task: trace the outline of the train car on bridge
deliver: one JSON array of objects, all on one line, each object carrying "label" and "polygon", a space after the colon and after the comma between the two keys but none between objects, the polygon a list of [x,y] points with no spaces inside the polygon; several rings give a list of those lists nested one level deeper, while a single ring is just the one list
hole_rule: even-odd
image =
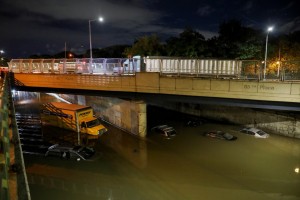
[{"label": "train car on bridge", "polygon": [[218,77],[239,78],[243,76],[245,72],[250,73],[252,77],[258,78],[259,72],[259,66],[258,61],[227,60],[211,59],[194,59],[174,57],[153,56],[149,56],[142,58],[139,56],[135,56],[131,58],[95,58],[91,60],[87,58],[59,59],[13,59],[8,63],[10,71],[17,73],[81,73],[113,75],[134,74],[137,72],[158,72],[165,75],[185,75],[201,77]]},{"label": "train car on bridge", "polygon": [[188,75],[209,76],[220,76],[239,77],[241,74],[242,64],[242,60],[228,60],[206,59],[188,59],[172,57],[150,56],[144,58],[144,62],[146,66],[146,72],[159,72],[165,74],[175,74]]}]

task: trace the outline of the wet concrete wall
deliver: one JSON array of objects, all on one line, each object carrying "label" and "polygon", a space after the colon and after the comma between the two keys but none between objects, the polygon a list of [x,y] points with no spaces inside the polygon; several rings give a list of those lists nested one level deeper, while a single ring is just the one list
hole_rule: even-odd
[{"label": "wet concrete wall", "polygon": [[[195,104],[162,102],[160,106],[169,109],[192,115],[219,121],[229,123],[238,124],[242,126],[247,126],[260,128],[268,132],[285,136],[297,138],[300,138],[300,114],[295,112],[288,112],[269,110],[256,109],[237,107],[220,106]],[[100,116],[105,120],[129,132],[142,137],[146,136],[147,121],[146,112],[146,103],[139,101],[134,101],[124,100],[116,98],[83,96],[75,95],[70,95],[63,97],[76,103],[89,105],[93,107],[96,115]]]},{"label": "wet concrete wall", "polygon": [[244,126],[248,126],[261,128],[272,133],[296,138],[300,138],[300,114],[295,112],[288,112],[269,110],[254,109],[248,108],[235,107],[219,106],[209,105],[189,104],[180,103],[176,104],[168,104],[163,107],[165,107],[185,113],[197,116],[230,123],[239,124]]}]

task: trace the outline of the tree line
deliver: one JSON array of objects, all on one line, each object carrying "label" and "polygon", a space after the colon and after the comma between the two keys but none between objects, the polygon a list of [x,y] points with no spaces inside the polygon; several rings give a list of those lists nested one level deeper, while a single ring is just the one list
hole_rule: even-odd
[{"label": "tree line", "polygon": [[[228,59],[257,60],[263,60],[265,52],[266,31],[254,29],[250,27],[243,26],[241,22],[235,19],[222,22],[219,26],[218,36],[207,39],[199,32],[190,27],[186,27],[177,37],[170,37],[165,41],[161,41],[159,37],[155,34],[144,36],[136,39],[132,45],[117,45],[100,49],[93,49],[93,57],[130,57],[135,55],[148,56],[164,56],[190,58],[205,58]],[[283,35],[279,35],[272,32],[269,33],[268,52],[268,59],[273,61],[300,60],[300,31],[289,33]],[[34,55],[31,58],[45,57],[64,58],[66,52],[60,52],[58,54],[51,56],[44,55],[40,56]],[[89,57],[89,49],[83,55],[75,55],[73,52],[67,52],[67,55],[71,53],[72,57]]]},{"label": "tree line", "polygon": [[[207,39],[200,33],[188,27],[177,37],[171,37],[162,44],[157,35],[145,36],[138,39],[135,42],[131,47],[126,48],[124,54],[129,55],[158,56],[171,56],[191,58],[207,58],[230,59],[257,60],[262,60],[264,59],[266,39],[266,31],[258,30],[248,27],[243,26],[238,20],[230,20],[220,24],[218,34],[220,35]],[[269,32],[268,53],[268,58],[272,60],[300,60],[300,31],[276,36]]]}]

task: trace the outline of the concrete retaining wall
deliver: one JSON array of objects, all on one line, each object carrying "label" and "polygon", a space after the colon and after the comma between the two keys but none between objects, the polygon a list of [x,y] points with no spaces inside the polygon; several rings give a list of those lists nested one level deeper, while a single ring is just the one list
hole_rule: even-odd
[{"label": "concrete retaining wall", "polygon": [[257,109],[235,107],[217,106],[206,105],[192,104],[187,104],[179,103],[173,105],[169,104],[163,107],[168,107],[184,113],[226,122],[248,126],[255,126],[263,129],[272,133],[296,138],[300,138],[300,114],[298,113],[284,112],[263,110]]},{"label": "concrete retaining wall", "polygon": [[[237,107],[220,106],[193,104],[181,103],[173,104],[168,102],[164,103],[162,102],[161,107],[162,107],[188,114],[201,117],[235,124],[239,124],[243,126],[254,126],[275,134],[296,138],[300,138],[300,114],[296,112],[285,112]],[[73,99],[72,102],[89,105],[93,107],[96,115],[100,116],[107,121],[129,132],[142,137],[146,136],[147,123],[146,110],[146,103],[139,101],[129,101],[116,98],[89,96],[66,95],[66,99]]]}]

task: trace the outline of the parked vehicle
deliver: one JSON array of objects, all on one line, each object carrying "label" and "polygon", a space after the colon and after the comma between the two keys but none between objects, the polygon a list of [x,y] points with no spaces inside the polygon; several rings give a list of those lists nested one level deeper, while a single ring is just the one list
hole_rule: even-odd
[{"label": "parked vehicle", "polygon": [[237,139],[237,137],[226,132],[220,131],[210,131],[203,134],[205,136],[214,138],[219,139],[225,140],[232,141]]},{"label": "parked vehicle", "polygon": [[204,124],[204,121],[199,119],[194,120],[192,119],[193,120],[188,120],[185,125],[189,127],[196,127],[201,125]]},{"label": "parked vehicle", "polygon": [[99,119],[93,116],[93,109],[89,106],[79,105],[75,104],[71,104],[60,102],[50,102],[52,103],[47,103],[43,105],[42,113],[41,115],[42,121],[44,125],[49,125],[77,132],[94,136],[99,136],[108,131],[100,122]]},{"label": "parked vehicle", "polygon": [[261,130],[256,128],[247,127],[240,130],[243,133],[250,134],[248,135],[253,135],[254,137],[261,138],[268,138],[269,136],[270,135],[265,132]]},{"label": "parked vehicle", "polygon": [[20,134],[25,133],[40,134],[41,134],[41,128],[34,128],[36,129],[32,128],[18,128],[19,135]]},{"label": "parked vehicle", "polygon": [[45,154],[45,156],[50,156],[59,157],[65,159],[73,159],[78,161],[83,160],[92,160],[90,159],[94,156],[95,152],[93,148],[81,146],[71,146],[65,145],[55,144],[51,146],[50,146]]},{"label": "parked vehicle", "polygon": [[174,128],[167,125],[160,125],[156,126],[152,128],[151,127],[151,131],[154,131],[159,133],[163,135],[168,138],[172,137],[176,135],[176,130]]}]

